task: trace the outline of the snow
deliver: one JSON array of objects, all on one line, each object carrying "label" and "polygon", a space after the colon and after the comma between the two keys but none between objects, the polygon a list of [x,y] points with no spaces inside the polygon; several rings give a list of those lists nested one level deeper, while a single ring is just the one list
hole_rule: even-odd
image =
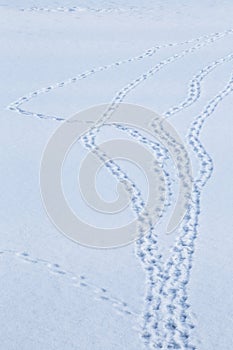
[{"label": "snow", "polygon": [[[130,1],[126,4],[122,1],[20,1],[0,2],[1,22],[1,67],[2,87],[0,100],[1,106],[0,150],[1,154],[1,233],[0,240],[1,277],[0,308],[1,349],[11,350],[48,349],[64,350],[77,349],[137,349],[164,348],[190,348],[195,345],[199,350],[232,349],[233,308],[232,283],[232,201],[233,195],[231,175],[233,170],[231,159],[232,139],[232,56],[232,18],[233,5],[231,1]],[[79,111],[97,104],[109,103],[123,87],[161,62],[177,54],[178,58],[164,66],[133,89],[125,97],[124,102],[142,105],[166,116],[187,144],[196,180],[200,179],[200,169],[204,171],[200,188],[193,194],[194,202],[191,212],[191,219],[186,218],[189,231],[184,237],[186,249],[178,239],[185,232],[182,225],[175,233],[166,236],[165,231],[170,209],[158,226],[156,242],[148,236],[144,245],[132,244],[121,248],[102,250],[87,248],[69,240],[54,227],[47,216],[41,200],[39,181],[40,161],[47,142],[60,123],[59,119],[65,119]],[[149,49],[159,45],[163,46],[152,55],[139,56]],[[196,48],[182,56],[183,51],[192,47]],[[198,221],[197,232],[191,226]],[[146,262],[140,255],[140,251],[146,255]],[[194,83],[194,91],[188,90]],[[192,148],[192,137],[196,138]],[[178,45],[167,46],[170,42]]]}]

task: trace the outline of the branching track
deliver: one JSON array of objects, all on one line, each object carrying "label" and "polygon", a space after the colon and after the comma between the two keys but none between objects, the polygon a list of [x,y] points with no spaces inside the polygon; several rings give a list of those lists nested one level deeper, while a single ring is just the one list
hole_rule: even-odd
[{"label": "branching track", "polygon": [[[139,315],[131,310],[127,303],[112,296],[110,292],[103,288],[98,287],[88,282],[85,276],[76,276],[70,272],[62,270],[59,265],[43,260],[31,258],[27,253],[20,253],[8,250],[2,250],[1,254],[11,254],[31,263],[42,263],[49,271],[62,276],[72,281],[72,285],[88,289],[98,295],[99,299],[111,303],[115,309],[124,315],[133,316],[138,316],[142,338],[147,347],[151,349],[197,349],[197,345],[192,342],[192,334],[195,324],[191,316],[190,306],[188,300],[187,286],[189,282],[195,249],[195,244],[198,233],[201,194],[213,170],[213,162],[210,156],[200,141],[202,127],[208,117],[212,115],[217,107],[233,90],[233,78],[231,78],[224,89],[219,92],[204,108],[200,114],[195,118],[188,132],[188,142],[199,162],[199,172],[193,182],[193,189],[191,195],[191,201],[184,219],[180,227],[175,244],[171,250],[170,255],[167,261],[163,259],[154,227],[144,236],[135,243],[135,251],[141,262],[146,276],[146,287],[143,313]],[[158,63],[149,70],[122,88],[115,96],[110,104],[108,109],[83,139],[86,146],[93,148],[95,144],[95,136],[103,125],[107,124],[109,118],[119,104],[125,100],[129,93],[135,89],[140,83],[144,82],[169,65],[210,45],[233,33],[233,29],[220,33],[215,33],[179,43],[172,43],[154,46],[140,55],[89,70],[66,80],[30,93],[11,103],[7,108],[24,116],[45,119],[51,119],[62,123],[65,118],[28,111],[21,106],[27,102],[41,95],[77,82],[97,73],[137,61],[141,61],[156,54],[157,51],[168,47],[192,45]],[[164,117],[168,118],[182,111],[195,103],[201,96],[201,84],[205,77],[222,64],[229,62],[233,59],[233,52],[224,57],[218,58],[204,67],[192,77],[188,84],[187,96],[179,103],[164,113]],[[169,156],[166,150],[161,145],[146,138],[137,131],[121,125],[115,125],[120,129],[153,151],[155,155],[156,163],[155,169],[161,169],[166,177],[165,186],[169,195],[166,206],[170,206],[172,196],[170,175],[165,166],[166,160]],[[119,179],[126,176],[131,187],[134,185],[134,195],[139,205],[142,201],[139,191],[134,183],[127,176],[118,165],[113,162],[109,164],[110,171]],[[171,143],[173,147],[178,149],[179,156],[185,158],[186,154],[163,129],[154,125],[154,134],[163,134]],[[188,176],[185,166],[182,170],[183,176]],[[98,155],[104,158],[104,153]]]}]

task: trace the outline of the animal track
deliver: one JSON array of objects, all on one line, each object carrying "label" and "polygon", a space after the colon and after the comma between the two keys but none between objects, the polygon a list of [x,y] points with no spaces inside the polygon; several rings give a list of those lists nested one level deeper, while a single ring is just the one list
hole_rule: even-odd
[{"label": "animal track", "polygon": [[[226,88],[217,95],[206,107],[193,123],[188,137],[189,143],[200,161],[200,173],[193,183],[192,200],[182,224],[176,243],[167,262],[164,262],[158,246],[156,230],[151,226],[149,232],[138,240],[136,244],[136,252],[142,263],[146,276],[145,308],[141,317],[141,335],[148,348],[155,349],[196,349],[196,345],[191,344],[190,338],[194,327],[188,302],[187,286],[189,281],[195,247],[195,241],[198,234],[197,229],[200,210],[200,200],[201,192],[211,175],[213,168],[212,160],[200,142],[200,133],[204,122],[215,110],[217,106],[232,90],[233,83],[231,79]],[[93,74],[124,64],[142,60],[153,55],[159,50],[163,48],[194,43],[195,45],[169,57],[157,64],[145,73],[125,86],[117,93],[106,112],[96,124],[90,127],[89,134],[85,136],[84,140],[87,147],[95,147],[95,136],[99,129],[106,124],[111,114],[133,89],[166,66],[228,35],[233,34],[233,29],[220,33],[216,33],[180,43],[174,43],[156,46],[146,51],[141,55],[89,70],[75,77],[48,87],[32,92],[9,105],[8,109],[26,116],[59,121],[64,121],[64,118],[36,113],[22,109],[21,105],[40,95],[76,82]],[[51,273],[68,278],[73,287],[86,288],[95,294],[97,299],[108,302],[118,311],[125,315],[136,316],[140,315],[131,311],[126,303],[112,296],[106,289],[97,287],[88,282],[85,276],[76,276],[60,268],[59,264],[52,264],[45,260],[35,259],[24,253],[11,252],[27,262],[44,264]],[[163,114],[167,118],[178,113],[192,105],[198,100],[201,94],[201,83],[205,77],[221,64],[232,61],[233,53],[214,61],[205,67],[190,80],[187,98]],[[158,163],[156,169],[164,172],[169,195],[167,206],[170,205],[172,197],[170,175],[164,165],[168,155],[166,150],[159,144],[146,139],[138,132],[122,125],[115,125],[151,149],[156,155]],[[113,161],[109,166],[114,175],[119,179],[128,179],[128,192],[133,186],[136,200],[135,211],[139,210],[142,199],[138,188]],[[175,144],[171,136],[164,131],[161,124],[160,128],[153,124],[155,135],[162,135],[171,142],[171,146],[178,149],[178,154],[184,162],[187,157],[180,145]],[[187,166],[182,166],[180,172],[184,181],[188,177]],[[97,149],[101,158],[106,156]],[[138,229],[144,229],[141,225]],[[3,250],[2,254],[8,252]]]},{"label": "animal track", "polygon": [[17,258],[24,262],[41,265],[45,267],[49,273],[59,276],[66,279],[72,287],[77,288],[85,289],[93,295],[95,300],[104,301],[108,302],[116,310],[118,314],[134,317],[138,315],[137,312],[132,311],[127,303],[114,296],[106,289],[98,286],[90,282],[86,276],[82,275],[77,276],[72,272],[66,270],[61,267],[60,264],[51,262],[47,260],[38,258],[31,257],[29,253],[25,252],[18,252],[13,250],[1,249],[0,254],[3,256],[8,254]]},{"label": "animal track", "polygon": [[[217,106],[232,90],[232,78],[226,88],[217,95],[206,107],[193,123],[189,135],[189,142],[201,163],[200,167],[199,175],[194,182],[194,187],[192,195],[192,201],[179,234],[176,244],[173,249],[171,256],[165,266],[163,277],[160,284],[160,288],[156,290],[156,294],[163,294],[162,303],[163,313],[166,317],[163,321],[163,327],[158,335],[159,342],[165,346],[164,348],[191,348],[195,349],[195,346],[189,344],[190,333],[194,327],[193,321],[190,318],[187,289],[187,285],[189,281],[192,262],[197,234],[198,220],[200,212],[200,200],[201,192],[211,175],[213,170],[213,164],[212,160],[200,142],[200,132],[206,118],[210,116],[215,110]],[[195,82],[197,87],[192,100],[195,102],[200,95],[200,83],[206,75],[219,65],[233,59],[232,53],[227,56],[216,61],[202,69],[190,82],[190,86],[193,87]],[[161,305],[156,311],[157,314],[156,319],[161,311]],[[184,109],[189,104],[183,103]],[[171,109],[167,115],[171,115],[172,111]],[[176,109],[172,112],[180,110]]]},{"label": "animal track", "polygon": [[[113,68],[115,68],[123,64],[129,63],[142,60],[147,57],[151,57],[159,50],[164,48],[187,45],[188,44],[205,42],[209,43],[210,39],[214,41],[222,38],[227,35],[232,34],[233,30],[228,30],[221,33],[215,33],[208,35],[202,36],[198,38],[189,40],[179,43],[171,43],[155,46],[150,48],[140,55],[98,67],[93,68],[80,74],[76,76],[49,86],[39,89],[19,98],[19,99],[9,104],[7,107],[8,110],[14,111],[24,116],[33,117],[43,119],[51,119],[60,122],[64,121],[65,119],[59,116],[51,116],[41,113],[35,113],[21,108],[20,106],[25,103],[37,97],[42,94],[51,92],[55,89],[62,88],[70,84],[73,84],[94,74],[100,72]],[[162,66],[166,63],[162,61],[160,63]],[[133,89],[133,86],[129,86],[129,88]],[[139,81],[136,82],[138,85]],[[159,67],[156,68],[159,69]]]},{"label": "animal track", "polygon": [[[165,292],[166,288],[166,282],[171,280],[161,261],[162,256],[158,252],[156,235],[153,235],[153,227],[148,235],[137,242],[139,245],[137,253],[141,259],[145,270],[148,275],[148,283],[150,286],[147,290],[145,302],[151,306],[152,310],[146,309],[144,316],[144,323],[142,336],[146,344],[153,347],[165,348],[181,348],[183,347],[193,349],[196,347],[189,343],[189,336],[188,332],[181,332],[182,326],[178,326],[177,322],[181,321],[188,324],[189,329],[193,329],[194,325],[190,319],[190,315],[184,311],[190,307],[186,302],[186,296],[179,298],[179,306],[176,305],[176,296],[182,294],[182,285],[184,290],[187,280],[177,288],[172,287],[168,290],[173,294],[169,299],[169,293]],[[208,74],[219,65],[233,59],[232,54],[215,61],[204,68],[196,75],[195,75],[191,81],[187,99],[179,105],[174,107],[164,114],[167,117],[176,113],[196,102],[200,95],[200,83],[204,78]],[[151,75],[155,71],[161,67],[160,64],[146,74],[128,85],[128,91],[126,87],[117,94],[109,108],[110,114],[108,110],[99,123],[105,123],[118,103],[122,102],[126,95],[139,83]],[[181,256],[174,258],[174,264],[168,263],[168,267],[179,265],[174,273],[176,281],[180,281],[183,272],[179,269],[181,264],[184,268],[184,272],[186,268],[184,264],[185,258]],[[202,45],[198,44],[190,49],[185,50],[179,55],[174,55],[174,59],[182,58],[185,54],[192,53]],[[161,303],[166,304],[166,309],[164,313],[166,322],[158,315]],[[182,156],[184,160],[189,158],[184,151],[181,156],[182,150],[171,138],[171,143],[175,147],[179,147],[179,157]],[[89,145],[95,146],[95,131],[90,134]],[[190,169],[186,166],[181,173],[185,182],[189,175],[187,171]],[[174,310],[178,309],[181,304],[181,309],[179,318],[173,318]],[[158,293],[153,293],[154,288],[160,285]],[[155,133],[161,135],[161,130],[154,129]],[[162,324],[162,335],[159,329],[159,323]],[[192,254],[194,251],[190,248],[187,254]],[[150,325],[150,331],[146,331],[148,322]],[[177,331],[179,334],[179,343],[176,339]],[[169,138],[169,134],[163,133],[165,138]],[[173,62],[172,58],[164,62]],[[146,244],[146,248],[144,248],[146,240],[151,244]],[[116,175],[120,178],[120,172]],[[189,217],[187,213],[185,220]],[[150,264],[154,260],[154,265]],[[155,274],[157,281],[153,277]],[[157,301],[155,296],[158,295]],[[156,316],[152,317],[155,312]],[[181,251],[183,255],[183,247]]]}]

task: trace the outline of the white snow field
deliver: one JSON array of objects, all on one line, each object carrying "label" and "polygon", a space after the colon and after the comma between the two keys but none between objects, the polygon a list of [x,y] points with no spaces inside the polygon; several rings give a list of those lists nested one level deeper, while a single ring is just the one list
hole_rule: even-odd
[{"label": "white snow field", "polygon": [[[1,114],[0,141],[1,145],[0,244],[0,350],[125,350],[168,349],[233,350],[233,272],[232,249],[233,205],[232,166],[233,68],[233,2],[229,0],[216,1],[206,0],[188,1],[180,0],[104,1],[0,0],[1,66]],[[118,102],[132,103],[149,108],[166,117],[179,134],[187,148],[193,167],[193,184],[190,204],[180,226],[171,234],[166,234],[167,223],[176,199],[178,182],[175,166],[161,155],[161,144],[156,148],[149,137],[133,133],[128,129],[114,131],[103,125],[101,137],[105,140],[115,137],[132,137],[152,150],[167,178],[166,185],[170,194],[164,215],[158,225],[137,242],[116,249],[94,249],[77,244],[58,231],[48,217],[42,203],[39,181],[40,164],[44,149],[52,134],[67,118],[84,109],[104,103],[112,103],[114,109]],[[67,198],[75,206],[77,166],[86,151],[80,143],[77,148],[80,159],[73,153],[73,161],[68,159],[64,173],[64,187],[68,190]],[[97,180],[100,191],[107,201],[115,200],[116,179],[103,171]],[[138,180],[143,188],[147,186],[141,172],[127,166],[134,182]],[[87,220],[99,220],[78,206],[76,210]],[[111,220],[107,225],[116,225],[127,216]],[[173,143],[172,147],[182,153],[178,144]],[[103,217],[97,224],[106,223]],[[123,160],[119,165],[124,168]]]}]

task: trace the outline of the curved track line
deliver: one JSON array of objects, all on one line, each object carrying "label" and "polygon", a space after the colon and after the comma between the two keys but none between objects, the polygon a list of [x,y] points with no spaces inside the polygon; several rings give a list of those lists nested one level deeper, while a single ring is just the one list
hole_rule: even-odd
[{"label": "curved track line", "polygon": [[[142,75],[139,79],[134,80],[134,82],[129,84],[118,93],[107,111],[99,121],[100,126],[97,126],[97,128],[101,126],[108,119],[111,114],[115,109],[117,104],[121,103],[127,94],[141,82],[146,79],[163,66],[163,64],[167,64],[179,58],[181,58],[187,54],[193,52],[206,44],[197,44],[197,45],[189,49],[184,50],[181,54],[177,54],[166,60],[162,63],[162,65],[158,64],[146,74]],[[153,273],[152,272],[154,268],[151,265],[151,260],[149,260],[149,267],[148,264],[148,259],[145,259],[145,249],[143,252],[142,248],[146,238],[151,240],[151,233],[137,242],[140,244],[137,247],[138,251],[138,255],[142,258],[142,262],[146,271],[149,271],[150,276],[149,277],[150,283],[153,287],[156,283],[152,278]],[[153,263],[156,259],[153,259],[156,253],[157,261],[156,266],[156,275],[163,279],[162,269],[160,261],[161,259],[161,254],[157,253],[158,252],[157,245],[156,246],[157,240],[155,236],[153,239],[154,244],[150,246],[152,247],[147,247],[147,251],[152,255]],[[196,82],[198,78],[203,79],[205,75],[206,75],[219,64],[224,62],[232,57],[228,57],[215,62],[206,68],[198,77],[194,76],[194,81]],[[173,109],[173,113],[178,112],[181,108],[185,108],[196,101],[198,97],[198,93],[194,99],[192,94],[190,101],[190,97],[179,108],[175,107]],[[95,147],[95,131],[90,133],[91,137],[87,143],[93,147]],[[143,337],[145,340],[146,344],[150,343],[151,333],[147,332],[143,332]],[[154,297],[153,293],[147,293],[146,302],[154,302]],[[145,322],[146,323],[151,320],[151,314],[147,312],[144,316]],[[158,336],[157,331],[158,319],[153,323],[153,327],[155,330],[155,332]],[[170,332],[173,332],[172,326],[168,323],[165,330],[165,332],[167,328]],[[163,340],[157,343],[159,347],[164,346],[161,344],[165,341]],[[193,87],[191,84],[191,95],[193,92]],[[120,168],[118,172],[117,177],[120,173]],[[154,307],[159,308],[159,304]],[[187,158],[186,153],[183,156]],[[210,42],[214,41],[211,38]],[[154,229],[151,226],[151,231]],[[171,114],[171,111],[168,112]]]},{"label": "curved track line", "polygon": [[[144,325],[143,327],[144,331],[143,336],[147,345],[149,344],[153,347],[154,343],[158,348],[162,347],[163,342],[163,338],[160,333],[161,333],[161,319],[161,295],[166,284],[170,280],[171,272],[169,268],[171,267],[170,262],[167,262],[166,275],[164,273],[165,265],[163,268],[161,261],[161,254],[158,254],[159,260],[154,261],[154,265],[158,265],[156,271],[153,276],[153,269],[151,265],[148,273],[147,271],[148,276],[147,291],[147,307],[144,313]],[[211,72],[220,65],[233,59],[233,53],[232,53],[224,57],[214,61],[205,67],[192,78],[189,84],[188,96],[180,104],[169,109],[164,115],[167,118],[174,114],[175,114],[195,103],[201,95],[201,89],[200,85],[203,79]],[[169,301],[166,305],[165,315],[170,312],[173,313],[174,305]],[[161,129],[158,134],[165,134],[165,130]],[[147,247],[150,251],[150,240],[148,240]],[[178,280],[179,271],[176,271],[175,274]],[[163,304],[167,297],[163,295]],[[165,328],[162,333],[168,332]],[[177,147],[176,143],[173,147]],[[153,238],[156,239],[154,234]]]},{"label": "curved track line", "polygon": [[208,35],[178,43],[172,43],[155,46],[150,48],[140,55],[119,61],[106,65],[95,67],[80,74],[76,76],[49,86],[33,91],[28,94],[21,97],[15,101],[9,104],[6,108],[9,110],[14,111],[24,116],[33,117],[43,119],[49,119],[59,121],[63,121],[66,119],[59,116],[52,116],[41,113],[35,113],[21,108],[21,105],[32,100],[42,94],[47,93],[59,88],[62,88],[70,84],[73,84],[94,74],[103,71],[107,70],[111,68],[117,67],[123,64],[130,63],[135,61],[139,61],[147,57],[151,57],[159,50],[163,48],[173,47],[181,45],[191,44],[197,42],[201,42],[206,41],[211,39],[215,40],[220,39],[225,36],[233,33],[233,29],[230,29],[223,32],[215,33]]},{"label": "curved track line", "polygon": [[137,313],[132,311],[127,303],[114,296],[105,288],[99,287],[93,283],[89,282],[87,277],[83,275],[77,275],[70,271],[63,269],[58,263],[50,262],[50,261],[30,256],[30,254],[26,252],[18,252],[13,250],[1,249],[0,252],[0,257],[4,255],[12,255],[22,261],[33,264],[38,264],[44,266],[47,270],[49,272],[69,281],[70,285],[76,288],[84,289],[89,292],[94,293],[94,299],[97,300],[104,301],[112,305],[119,315],[120,314],[134,317],[138,315]]},{"label": "curved track line", "polygon": [[131,6],[129,9],[125,8],[96,8],[87,6],[87,7],[72,6],[68,7],[62,6],[60,7],[37,7],[21,8],[20,11],[25,12],[39,12],[52,13],[67,13],[71,14],[76,13],[80,14],[85,13],[92,13],[96,14],[105,13],[114,13],[121,14],[125,13],[129,14],[131,13],[140,12],[140,8],[135,6]]},{"label": "curved track line", "polygon": [[[190,333],[194,326],[192,322],[188,311],[189,306],[186,302],[188,296],[186,289],[189,279],[183,280],[184,276],[190,277],[191,263],[186,261],[194,252],[194,239],[187,244],[190,227],[191,225],[195,238],[197,233],[198,218],[200,211],[200,198],[196,197],[194,202],[194,196],[192,193],[192,203],[186,216],[180,235],[174,248],[171,256],[167,263],[164,273],[164,279],[157,293],[163,294],[163,308],[166,315],[169,315],[164,322],[164,328],[159,337],[160,344],[164,339],[164,334],[168,328],[165,340],[168,336],[169,331],[170,333],[169,342],[165,344],[171,348],[188,348],[188,340]],[[198,137],[205,119],[213,113],[219,102],[231,92],[232,86],[231,80],[226,88],[215,97],[207,106],[202,113],[196,120],[190,130],[189,140],[195,152],[201,161],[200,177],[194,181],[194,193],[197,193],[196,189],[197,183],[201,183],[201,188],[198,193],[199,197],[203,188],[211,175],[213,168],[212,160],[201,145]],[[211,71],[219,64],[229,61],[233,58],[232,53],[224,58],[213,62],[212,64],[206,67],[197,75],[191,81],[191,87],[195,78],[198,85],[205,75]],[[196,91],[198,97],[200,93],[200,86]],[[196,130],[197,135],[194,140],[193,131]],[[176,337],[179,337],[180,343],[176,341]],[[184,252],[187,248],[186,257]],[[161,312],[160,307],[157,312]]]},{"label": "curved track line", "polygon": [[180,343],[181,347],[196,349],[195,346],[190,347],[189,342],[190,332],[193,326],[189,321],[187,285],[190,279],[190,273],[192,266],[195,247],[195,243],[198,233],[197,227],[199,223],[200,203],[201,193],[213,171],[213,161],[205,149],[200,140],[200,136],[201,130],[207,118],[211,116],[215,111],[220,102],[230,94],[233,90],[233,78],[232,76],[225,88],[221,91],[209,102],[200,115],[196,117],[190,129],[188,137],[189,143],[200,161],[200,169],[198,175],[195,179],[194,184],[194,188],[192,194],[192,204],[189,209],[185,219],[181,234],[173,250],[173,255],[169,262],[170,270],[168,275],[172,277],[164,290],[164,292],[172,302],[174,307],[172,315],[166,321],[165,328],[172,324],[173,334],[167,340],[167,345]]}]

